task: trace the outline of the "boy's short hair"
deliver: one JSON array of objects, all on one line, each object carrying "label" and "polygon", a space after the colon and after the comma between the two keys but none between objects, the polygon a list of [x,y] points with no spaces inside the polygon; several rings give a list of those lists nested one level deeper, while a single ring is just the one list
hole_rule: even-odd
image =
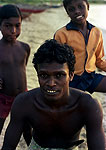
[{"label": "boy's short hair", "polygon": [[8,5],[2,5],[4,6],[0,7],[0,26],[2,22],[4,19],[9,19],[11,17],[21,17],[21,21],[22,19],[22,15],[20,10],[16,5],[10,4],[6,4]]},{"label": "boy's short hair", "polygon": [[56,62],[61,64],[66,63],[67,63],[69,70],[70,73],[74,72],[75,56],[73,50],[74,49],[66,44],[61,44],[56,41],[57,40],[52,39],[50,40],[46,40],[45,43],[40,46],[37,51],[34,55],[34,57],[32,62],[34,65],[35,70],[36,68],[36,72],[38,68],[38,64],[45,63],[51,63],[55,61]]},{"label": "boy's short hair", "polygon": [[[63,0],[63,5],[66,11],[68,5],[73,1],[76,1],[74,0]],[[89,11],[89,4],[88,0],[82,0],[86,2],[88,9]]]}]

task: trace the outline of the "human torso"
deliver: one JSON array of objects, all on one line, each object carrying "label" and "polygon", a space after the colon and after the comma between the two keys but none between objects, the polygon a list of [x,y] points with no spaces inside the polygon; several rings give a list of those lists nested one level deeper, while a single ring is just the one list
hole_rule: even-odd
[{"label": "human torso", "polygon": [[[69,115],[68,113],[62,112],[64,113],[58,112],[60,113],[47,112],[49,113],[45,114],[45,117],[41,118],[38,119],[34,121],[35,123],[33,127],[34,128],[34,132],[33,136],[35,140],[40,146],[44,147],[61,148],[67,148],[71,147],[71,143],[78,140],[79,138],[80,131],[83,125],[83,123],[78,123],[80,118],[82,120],[84,119],[79,116],[81,115],[78,115],[79,119],[76,118],[77,111]],[[73,117],[76,117],[74,119],[73,121]],[[43,125],[43,129],[42,127]],[[38,122],[40,123],[37,123]]]},{"label": "human torso", "polygon": [[94,27],[89,24],[91,26],[90,29],[89,34],[88,32],[88,36],[86,39],[83,33],[77,29],[72,27],[72,30],[67,24],[67,26],[62,28],[56,32],[55,37],[55,39],[62,43],[66,43],[74,48],[74,53],[76,57],[75,72],[75,74],[80,75],[86,70],[88,72],[90,72],[95,71],[96,67],[95,62],[96,64],[96,53],[98,50],[97,48],[100,41],[101,34],[99,30],[95,27]]},{"label": "human torso", "polygon": [[[79,101],[80,97],[78,95],[75,97],[76,101],[75,104],[72,106],[68,106],[62,107],[59,109],[52,109],[46,105],[42,104],[37,98],[35,102],[30,105],[30,104],[27,105],[30,113],[28,113],[27,117],[28,120],[31,124],[33,128],[33,136],[35,140],[39,145],[43,147],[62,148],[68,148],[70,147],[72,142],[77,141],[79,138],[80,131],[81,129],[84,125],[84,120],[83,109],[81,112],[81,108],[79,106]],[[40,96],[36,96],[39,97],[40,99]],[[31,103],[31,98],[30,101]],[[31,112],[30,110],[31,108]]]},{"label": "human torso", "polygon": [[25,91],[26,87],[26,71],[25,66],[26,68],[26,63],[27,53],[22,43],[18,42],[18,44],[12,46],[8,46],[1,44],[0,49],[0,78],[2,78],[3,82],[3,87],[1,91],[0,89],[0,93],[3,93],[10,96],[15,96],[21,92]]}]

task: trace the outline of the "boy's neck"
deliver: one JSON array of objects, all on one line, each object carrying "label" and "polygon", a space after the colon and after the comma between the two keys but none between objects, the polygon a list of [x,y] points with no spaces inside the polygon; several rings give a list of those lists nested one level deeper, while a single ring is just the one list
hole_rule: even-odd
[{"label": "boy's neck", "polygon": [[84,24],[75,24],[78,29],[82,32],[85,37],[87,37],[88,34],[87,23],[86,21]]},{"label": "boy's neck", "polygon": [[83,23],[85,24],[75,24],[78,29],[82,31],[86,31],[84,30],[87,29],[87,22]]},{"label": "boy's neck", "polygon": [[9,45],[13,45],[17,43],[16,39],[15,41],[9,41],[4,38],[3,38],[1,39],[2,43]]}]

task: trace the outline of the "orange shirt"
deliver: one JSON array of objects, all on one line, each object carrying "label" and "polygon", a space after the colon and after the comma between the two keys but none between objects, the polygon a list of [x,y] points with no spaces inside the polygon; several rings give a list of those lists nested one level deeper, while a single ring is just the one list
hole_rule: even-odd
[{"label": "orange shirt", "polygon": [[78,30],[75,28],[71,27],[71,23],[67,24],[68,25],[61,28],[62,29],[57,30],[54,36],[55,39],[61,43],[65,43],[72,47],[73,47],[75,56],[76,58],[75,71],[74,73],[78,75],[81,75],[85,70],[90,73],[96,70],[96,67],[100,68],[101,70],[106,71],[106,60],[102,57],[104,57],[104,52],[103,43],[102,32],[96,27],[87,22],[87,23],[90,28],[89,30],[90,30],[88,39],[85,39],[83,34]]}]

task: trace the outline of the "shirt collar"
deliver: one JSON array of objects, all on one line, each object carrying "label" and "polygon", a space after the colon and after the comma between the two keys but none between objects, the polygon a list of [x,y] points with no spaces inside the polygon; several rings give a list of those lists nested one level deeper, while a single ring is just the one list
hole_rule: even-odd
[{"label": "shirt collar", "polygon": [[[69,30],[79,30],[72,21],[70,22],[66,25],[66,29]],[[87,29],[91,30],[94,26],[95,25],[90,24],[87,20]]]}]

